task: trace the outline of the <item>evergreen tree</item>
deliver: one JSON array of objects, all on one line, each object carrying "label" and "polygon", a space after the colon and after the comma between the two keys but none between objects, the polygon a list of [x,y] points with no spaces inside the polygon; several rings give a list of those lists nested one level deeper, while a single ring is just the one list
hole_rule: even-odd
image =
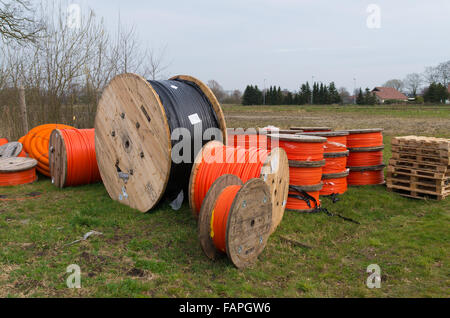
[{"label": "evergreen tree", "polygon": [[445,100],[448,99],[449,95],[447,88],[443,85],[439,83],[431,83],[427,89],[424,95],[424,98],[425,102],[436,103],[445,103]]},{"label": "evergreen tree", "polygon": [[358,95],[356,99],[356,104],[361,105],[363,105],[365,102],[364,96],[361,88],[360,87]]}]

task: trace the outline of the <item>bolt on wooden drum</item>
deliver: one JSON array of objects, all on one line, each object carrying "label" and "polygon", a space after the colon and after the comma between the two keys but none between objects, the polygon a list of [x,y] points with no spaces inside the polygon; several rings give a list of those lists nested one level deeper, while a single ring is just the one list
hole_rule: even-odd
[{"label": "bolt on wooden drum", "polygon": [[[270,190],[267,184],[260,179],[251,179],[244,184],[236,175],[223,175],[213,183],[206,196],[200,212],[198,225],[200,242],[203,250],[210,259],[214,260],[225,253],[233,264],[240,269],[251,266],[264,249],[268,240],[272,223],[272,208]],[[238,190],[235,196],[230,198],[232,201],[229,210],[225,211],[224,218],[217,219],[219,211],[219,202],[226,189],[230,189],[231,186]],[[219,246],[217,242],[220,238],[218,226],[221,231],[225,231],[223,246]]]},{"label": "bolt on wooden drum", "polygon": [[[224,116],[218,101],[210,89],[200,81],[192,77],[183,75],[173,77],[168,81],[163,81],[174,91],[168,92],[178,102],[177,109],[166,109],[170,98],[164,98],[157,91],[157,80],[152,83],[137,74],[124,74],[114,77],[104,91],[98,106],[95,122],[95,143],[98,166],[103,181],[107,191],[112,199],[143,212],[151,210],[163,197],[168,187],[174,186],[178,183],[185,183],[187,188],[189,174],[174,176],[176,165],[172,160],[172,147],[171,132],[178,127],[170,123],[178,112],[182,112],[184,98],[180,95],[185,89],[193,93],[198,101],[203,101],[208,104],[209,110],[214,116],[217,128],[221,131],[222,137],[226,141],[226,126]],[[183,118],[184,121],[190,120],[190,124],[195,125],[202,121],[201,114],[194,113],[188,118]],[[187,164],[191,168],[192,162]],[[176,176],[179,180],[173,180]]]}]

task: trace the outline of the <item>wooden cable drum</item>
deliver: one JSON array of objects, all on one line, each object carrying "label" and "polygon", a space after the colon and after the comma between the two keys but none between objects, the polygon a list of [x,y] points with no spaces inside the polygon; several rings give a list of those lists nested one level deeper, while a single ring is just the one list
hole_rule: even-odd
[{"label": "wooden cable drum", "polygon": [[297,212],[311,213],[317,211],[320,207],[320,198],[319,200],[320,191],[323,186],[322,182],[316,185],[300,186],[290,186],[289,189],[290,190],[286,207],[286,210]]},{"label": "wooden cable drum", "polygon": [[347,137],[349,133],[346,131],[330,131],[328,132],[303,132],[297,134],[305,135],[309,135],[323,137],[327,138],[327,141],[324,146],[324,153],[330,153],[343,152],[347,151]]},{"label": "wooden cable drum", "polygon": [[54,129],[50,136],[49,149],[49,160],[51,179],[53,184],[60,188],[68,186],[75,186],[96,183],[101,181],[96,159],[95,146],[95,129],[72,129],[68,130],[64,129]]},{"label": "wooden cable drum", "polygon": [[290,130],[301,130],[304,132],[328,132],[332,131],[332,128],[328,127],[308,127],[304,126],[306,127],[290,127]]},{"label": "wooden cable drum", "polygon": [[382,133],[383,129],[381,128],[372,128],[370,129],[360,129],[348,130],[349,135],[347,137],[347,147],[349,148],[372,147],[383,146],[383,137]]},{"label": "wooden cable drum", "polygon": [[350,172],[347,178],[348,185],[351,186],[377,185],[385,183],[384,176],[384,170],[385,164],[381,164],[379,165],[363,167],[349,167]]},{"label": "wooden cable drum", "polygon": [[0,158],[0,186],[10,186],[21,185],[31,183],[37,180],[36,170],[36,166],[38,162],[34,159],[30,158],[16,157],[9,158]]},{"label": "wooden cable drum", "polygon": [[210,188],[205,198],[200,211],[198,226],[199,239],[204,252],[210,259],[214,260],[225,254],[236,267],[241,269],[252,265],[264,249],[271,231],[272,221],[272,214],[271,193],[268,185],[262,179],[250,179],[244,184],[238,176],[228,174],[218,178]]},{"label": "wooden cable drum", "polygon": [[[98,106],[95,124],[96,133],[95,142],[98,165],[103,182],[111,198],[133,208],[146,212],[153,208],[164,196],[170,199],[187,196],[183,193],[188,187],[189,174],[195,157],[203,144],[212,139],[226,140],[226,127],[224,115],[216,98],[210,89],[200,81],[190,76],[180,75],[165,81],[148,81],[136,74],[122,74],[113,78],[104,91]],[[178,148],[182,139],[175,134],[186,130],[191,134],[190,149]],[[173,160],[173,155],[186,154],[187,158],[178,163]],[[206,136],[211,130],[214,134]]]},{"label": "wooden cable drum", "polygon": [[276,146],[284,149],[285,150],[289,160],[298,161],[320,161],[324,159],[323,155],[324,151],[323,144],[328,140],[322,137],[312,136],[281,134],[269,134],[270,141],[271,147]]},{"label": "wooden cable drum", "polygon": [[321,189],[319,194],[322,196],[328,196],[338,194],[342,194],[346,192],[348,184],[347,181],[347,177],[349,174],[348,168],[346,171],[338,173],[323,174],[322,176],[323,188]]},{"label": "wooden cable drum", "polygon": [[326,164],[325,160],[319,161],[295,161],[289,160],[289,179],[290,185],[296,186],[317,185],[321,180],[324,165]]},{"label": "wooden cable drum", "polygon": [[233,174],[237,176],[244,182],[252,178],[260,178],[268,184],[270,190],[271,200],[273,206],[271,234],[273,233],[280,223],[283,217],[288,195],[289,179],[289,169],[288,160],[285,151],[280,148],[275,148],[270,150],[254,148],[246,149],[242,147],[237,148],[226,146],[217,141],[211,141],[203,147],[202,151],[198,154],[192,169],[189,184],[189,203],[195,217],[197,218],[207,192],[216,179],[225,174]]},{"label": "wooden cable drum", "polygon": [[18,157],[22,152],[23,147],[21,143],[19,142],[10,142],[0,146],[0,158]]},{"label": "wooden cable drum", "polygon": [[348,160],[347,165],[353,167],[358,167],[375,166],[383,164],[383,152],[384,146],[379,146],[377,147],[368,147],[354,148],[350,148],[350,154]]}]

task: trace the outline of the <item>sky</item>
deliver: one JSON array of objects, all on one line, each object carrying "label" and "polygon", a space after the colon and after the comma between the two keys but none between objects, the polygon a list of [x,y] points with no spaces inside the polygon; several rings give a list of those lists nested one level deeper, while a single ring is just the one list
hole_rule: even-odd
[{"label": "sky", "polygon": [[155,48],[167,46],[168,58],[171,62],[168,75],[185,74],[194,76],[205,82],[212,79],[220,83],[226,90],[243,89],[249,84],[255,84],[261,87],[274,85],[291,90],[297,90],[301,84],[312,79],[326,83],[334,81],[337,87],[343,86],[352,91],[356,81],[356,87],[378,87],[391,78],[403,78],[409,73],[422,72],[426,66],[433,66],[450,59],[450,0],[398,0],[392,1],[338,0],[192,0],[188,1],[176,0],[167,1],[139,0],[69,0],[69,3],[77,3],[84,9],[88,7],[94,10],[97,16],[104,17],[107,28],[116,28],[119,16],[123,25],[135,27],[143,44]]}]

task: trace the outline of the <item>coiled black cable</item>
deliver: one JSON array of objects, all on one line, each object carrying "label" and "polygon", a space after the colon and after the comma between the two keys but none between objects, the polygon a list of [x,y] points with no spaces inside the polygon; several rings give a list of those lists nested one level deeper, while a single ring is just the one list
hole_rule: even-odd
[{"label": "coiled black cable", "polygon": [[[171,170],[169,179],[165,193],[165,197],[171,200],[175,199],[182,190],[187,194],[190,173],[196,156],[200,149],[195,149],[194,138],[195,125],[198,125],[196,118],[201,120],[201,129],[202,146],[211,140],[203,140],[203,133],[210,128],[219,128],[219,121],[210,101],[196,84],[191,82],[180,80],[169,80],[157,81],[149,80],[149,82],[158,95],[165,111],[170,130],[172,136],[173,131],[178,128],[184,128],[188,130],[190,134],[190,147],[191,157],[189,162],[176,163],[172,160]],[[172,147],[182,140],[181,136],[178,140],[172,140]],[[180,151],[180,155],[184,154]]]}]

